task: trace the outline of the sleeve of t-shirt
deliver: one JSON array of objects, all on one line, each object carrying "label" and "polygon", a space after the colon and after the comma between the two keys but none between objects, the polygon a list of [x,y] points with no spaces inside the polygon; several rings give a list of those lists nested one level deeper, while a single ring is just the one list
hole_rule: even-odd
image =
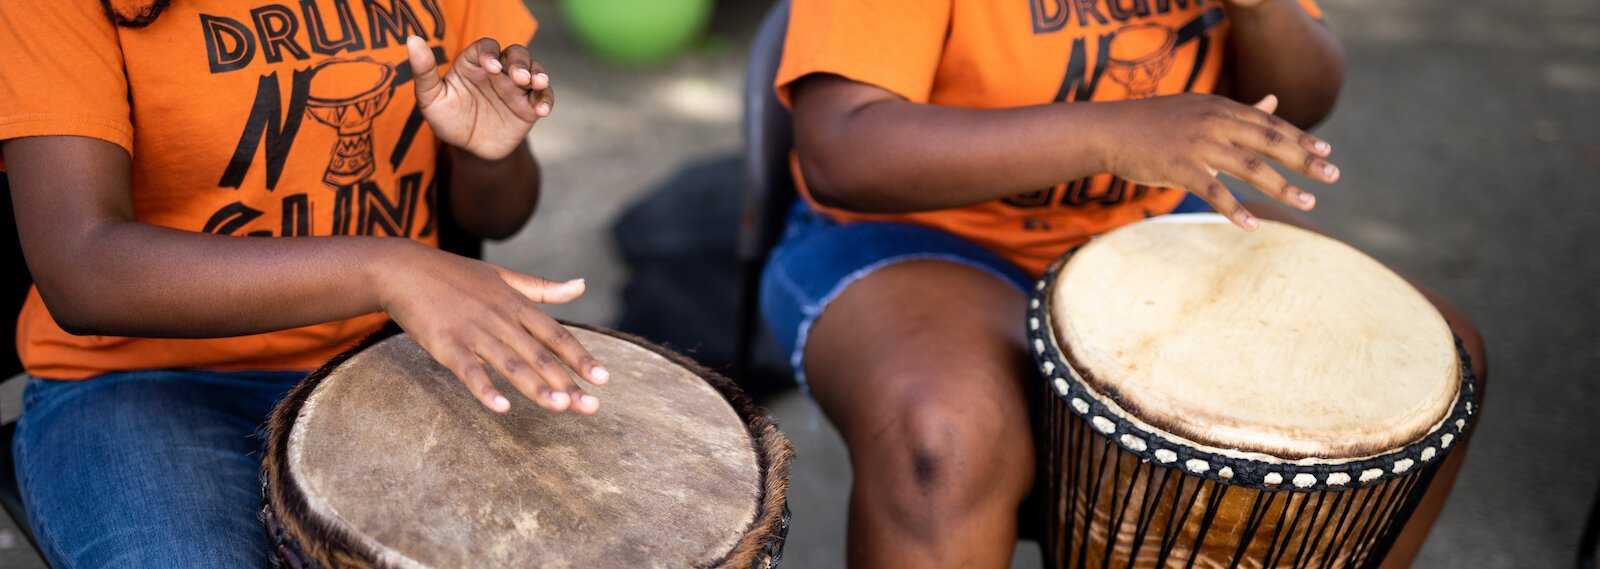
[{"label": "sleeve of t-shirt", "polygon": [[124,66],[117,31],[96,0],[51,0],[47,1],[0,2],[0,141],[24,137],[58,135],[91,137],[118,144],[131,154],[133,135]]},{"label": "sleeve of t-shirt", "polygon": [[795,80],[814,73],[829,73],[885,89],[913,102],[928,102],[950,22],[951,0],[793,0],[783,56],[774,86],[780,100],[791,106],[789,87]]},{"label": "sleeve of t-shirt", "polygon": [[[521,0],[465,0],[461,16],[461,27],[455,29],[460,30],[451,41],[451,50],[448,55],[452,62],[470,43],[486,37],[496,40],[502,48],[512,44],[526,44],[535,34],[538,23]],[[538,54],[534,54],[534,60],[539,59]]]}]

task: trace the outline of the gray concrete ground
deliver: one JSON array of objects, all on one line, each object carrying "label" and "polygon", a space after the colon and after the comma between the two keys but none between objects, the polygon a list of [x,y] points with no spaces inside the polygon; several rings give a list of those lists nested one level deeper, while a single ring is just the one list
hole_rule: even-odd
[{"label": "gray concrete ground", "polygon": [[[1494,2],[1323,0],[1328,20],[1342,35],[1350,55],[1349,75],[1342,105],[1320,134],[1332,142],[1344,179],[1321,194],[1313,219],[1333,234],[1446,294],[1476,318],[1488,341],[1494,373],[1483,418],[1462,478],[1417,567],[1529,568],[1571,566],[1582,517],[1600,482],[1600,384],[1592,379],[1600,374],[1600,252],[1594,238],[1600,207],[1600,6],[1589,0]],[[547,175],[547,195],[539,218],[515,239],[488,249],[490,260],[551,277],[586,276],[592,290],[584,300],[551,311],[574,320],[606,323],[616,316],[626,273],[608,239],[612,219],[685,160],[737,151],[741,56],[764,2],[723,1],[712,40],[693,54],[660,68],[625,71],[583,56],[562,29],[550,2],[533,2],[545,25],[534,46],[555,79],[560,99],[556,116],[538,126],[533,138]],[[794,523],[786,553],[786,567],[841,567],[849,464],[836,434],[807,401],[791,393],[771,405],[800,452],[793,480]],[[0,518],[0,566],[20,569],[40,566],[8,521]],[[1037,567],[1037,548],[1024,543],[1016,567]],[[0,408],[14,412],[16,397],[0,391]]]}]

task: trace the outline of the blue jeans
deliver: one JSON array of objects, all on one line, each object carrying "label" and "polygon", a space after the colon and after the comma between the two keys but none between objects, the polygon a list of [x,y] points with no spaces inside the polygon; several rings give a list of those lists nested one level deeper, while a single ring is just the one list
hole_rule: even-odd
[{"label": "blue jeans", "polygon": [[267,565],[268,547],[257,515],[261,504],[259,470],[264,442],[259,432],[274,405],[306,374],[299,372],[220,372],[185,370],[161,370],[112,373],[81,381],[60,381],[29,377],[24,393],[24,409],[13,440],[17,475],[30,524],[47,560],[54,568],[259,567]]}]

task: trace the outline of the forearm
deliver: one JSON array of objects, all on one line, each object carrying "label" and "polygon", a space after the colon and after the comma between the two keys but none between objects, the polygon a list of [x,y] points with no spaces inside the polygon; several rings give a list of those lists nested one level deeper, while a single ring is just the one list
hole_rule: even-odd
[{"label": "forearm", "polygon": [[524,142],[503,160],[486,160],[453,146],[445,145],[443,150],[450,153],[451,168],[449,197],[451,210],[456,220],[461,226],[479,237],[501,239],[514,235],[525,225],[537,206],[541,185],[541,171],[528,143]]},{"label": "forearm", "polygon": [[896,100],[874,103],[824,121],[796,120],[801,168],[812,195],[823,203],[860,211],[887,212],[921,211],[965,206],[1023,193],[1107,171],[1108,138],[1113,135],[1106,122],[1112,103],[1079,103],[987,110],[919,104]]},{"label": "forearm", "polygon": [[1336,102],[1344,75],[1344,55],[1342,45],[1334,32],[1323,23],[1310,16],[1299,4],[1298,0],[1264,0],[1252,8],[1228,5],[1228,16],[1232,20],[1231,45],[1233,77],[1232,92],[1235,99],[1247,103],[1254,103],[1269,94],[1277,95],[1281,102],[1276,114],[1302,128],[1309,128],[1329,116]]},{"label": "forearm", "polygon": [[409,240],[376,237],[246,238],[194,233],[119,219],[95,224],[77,232],[56,232],[55,254],[29,256],[42,297],[59,324],[72,333],[148,337],[201,338],[254,334],[343,319],[381,310],[377,285],[381,267],[423,247]]}]

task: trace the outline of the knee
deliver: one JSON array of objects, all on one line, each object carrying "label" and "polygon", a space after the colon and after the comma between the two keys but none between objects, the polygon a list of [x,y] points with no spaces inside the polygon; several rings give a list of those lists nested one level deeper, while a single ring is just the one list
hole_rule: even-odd
[{"label": "knee", "polygon": [[902,407],[886,414],[881,433],[874,435],[874,441],[854,450],[859,477],[875,477],[881,484],[874,485],[891,499],[916,509],[938,505],[942,511],[960,510],[992,500],[1021,500],[1031,487],[1034,472],[1031,434],[1023,401],[1003,403],[981,397],[915,397]]}]

